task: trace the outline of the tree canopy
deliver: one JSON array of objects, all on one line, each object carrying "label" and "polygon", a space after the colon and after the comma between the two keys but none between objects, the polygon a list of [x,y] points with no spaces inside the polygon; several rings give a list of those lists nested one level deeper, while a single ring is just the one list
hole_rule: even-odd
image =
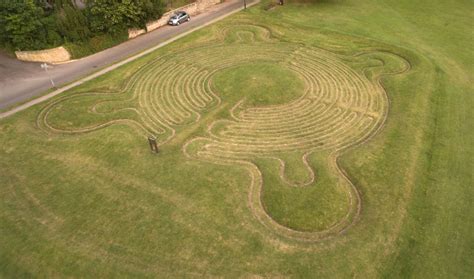
[{"label": "tree canopy", "polygon": [[165,10],[162,0],[87,0],[85,9],[78,9],[72,0],[20,0],[16,1],[0,1],[0,46],[18,50],[32,50],[57,46],[67,42],[85,42],[94,37],[106,35],[111,36],[124,32],[127,28],[136,27],[144,27],[146,22],[152,20],[160,18]]},{"label": "tree canopy", "polygon": [[43,10],[39,7],[31,0],[27,0],[23,1],[0,1],[0,35],[1,40],[7,42],[16,48],[21,49],[26,49],[30,47],[42,47],[46,38],[41,18],[43,14]]}]

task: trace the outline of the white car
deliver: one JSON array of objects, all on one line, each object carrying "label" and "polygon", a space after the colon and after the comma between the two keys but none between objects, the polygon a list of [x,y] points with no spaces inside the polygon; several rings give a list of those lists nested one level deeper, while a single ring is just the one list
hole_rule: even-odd
[{"label": "white car", "polygon": [[173,25],[175,26],[179,25],[179,24],[190,20],[190,15],[183,11],[178,11],[177,13],[170,17],[170,18],[168,22],[169,25]]}]

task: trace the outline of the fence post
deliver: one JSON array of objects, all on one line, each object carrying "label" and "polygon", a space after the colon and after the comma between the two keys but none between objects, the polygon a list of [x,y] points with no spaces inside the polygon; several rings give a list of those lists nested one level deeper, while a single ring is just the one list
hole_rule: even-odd
[{"label": "fence post", "polygon": [[148,139],[148,143],[149,141],[150,148],[153,153],[158,153],[158,148],[156,140],[156,137],[154,136],[149,136]]}]

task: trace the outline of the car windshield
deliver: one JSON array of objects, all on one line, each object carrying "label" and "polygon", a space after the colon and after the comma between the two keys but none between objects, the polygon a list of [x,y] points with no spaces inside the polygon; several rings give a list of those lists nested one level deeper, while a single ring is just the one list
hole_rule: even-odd
[{"label": "car windshield", "polygon": [[176,15],[174,15],[170,18],[173,19],[177,19],[179,17]]}]

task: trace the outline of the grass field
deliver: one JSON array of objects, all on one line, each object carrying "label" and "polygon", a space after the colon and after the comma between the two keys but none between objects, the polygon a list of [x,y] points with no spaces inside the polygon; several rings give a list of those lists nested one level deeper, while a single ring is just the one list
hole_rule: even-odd
[{"label": "grass field", "polygon": [[[375,278],[470,278],[474,277],[473,190],[473,106],[474,38],[472,1],[331,0],[287,4],[267,10],[266,2],[196,32],[123,67],[43,103],[0,122],[0,277],[216,277]],[[151,154],[147,140],[147,136],[156,135],[161,152]]]}]

